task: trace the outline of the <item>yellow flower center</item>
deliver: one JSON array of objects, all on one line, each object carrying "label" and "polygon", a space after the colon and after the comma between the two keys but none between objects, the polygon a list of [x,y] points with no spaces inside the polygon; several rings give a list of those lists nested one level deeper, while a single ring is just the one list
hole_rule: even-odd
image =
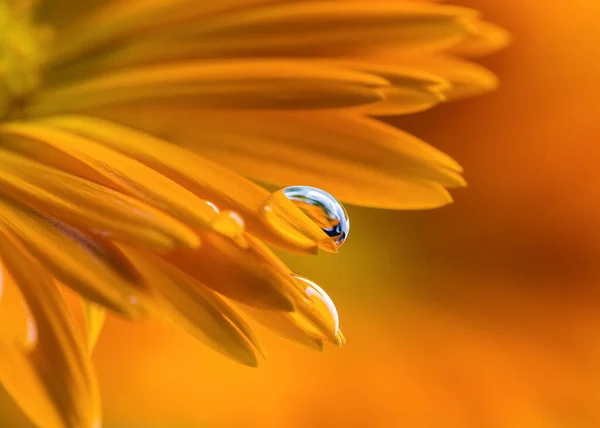
[{"label": "yellow flower center", "polygon": [[45,49],[50,39],[51,33],[47,27],[40,26],[33,22],[30,4],[28,1],[1,1],[0,6],[0,121],[15,114],[16,110],[25,97],[39,87],[41,82],[41,71],[43,63]]}]

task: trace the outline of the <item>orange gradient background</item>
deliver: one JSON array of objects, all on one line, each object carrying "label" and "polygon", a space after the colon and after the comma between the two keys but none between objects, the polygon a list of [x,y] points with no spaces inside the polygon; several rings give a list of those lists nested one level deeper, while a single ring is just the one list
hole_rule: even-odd
[{"label": "orange gradient background", "polygon": [[[323,355],[300,347],[260,329],[270,358],[257,369],[245,368],[223,358],[179,332],[156,324],[137,325],[110,318],[94,356],[101,385],[106,428],[322,428],[593,428],[600,427],[600,179],[600,26],[600,2],[593,0],[463,0],[458,3],[481,10],[486,18],[507,28],[516,40],[507,50],[481,61],[499,75],[503,86],[492,95],[443,106],[426,113],[394,119],[394,123],[446,151],[462,163],[471,187],[454,192],[456,204],[439,210],[422,212],[396,212],[349,208],[353,229],[340,254],[311,257],[282,256],[292,269],[322,285],[336,302],[348,344],[342,349],[328,347]],[[1,427],[29,427],[4,394],[0,396]]]}]

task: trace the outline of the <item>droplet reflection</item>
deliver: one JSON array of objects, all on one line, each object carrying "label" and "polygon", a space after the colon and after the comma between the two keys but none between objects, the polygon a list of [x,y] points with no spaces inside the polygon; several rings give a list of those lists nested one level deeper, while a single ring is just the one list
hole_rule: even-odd
[{"label": "droplet reflection", "polygon": [[342,245],[348,236],[350,224],[348,216],[342,204],[330,194],[320,189],[309,186],[292,186],[282,189],[285,196],[290,200],[323,230],[327,235],[333,239],[338,247]]},{"label": "droplet reflection", "polygon": [[308,297],[315,305],[318,305],[317,310],[322,312],[325,311],[330,315],[333,326],[336,333],[339,331],[339,316],[336,308],[332,300],[322,288],[312,281],[304,277],[295,275],[293,277],[306,285],[306,289],[305,290]]}]

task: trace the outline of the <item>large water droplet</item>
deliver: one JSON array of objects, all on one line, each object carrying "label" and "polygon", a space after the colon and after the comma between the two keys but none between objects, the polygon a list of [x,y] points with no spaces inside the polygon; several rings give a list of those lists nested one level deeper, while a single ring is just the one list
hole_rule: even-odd
[{"label": "large water droplet", "polygon": [[294,275],[294,278],[298,280],[306,286],[305,290],[306,294],[312,303],[316,305],[315,310],[324,314],[326,314],[332,324],[333,330],[336,334],[339,330],[339,316],[336,308],[332,300],[322,288],[312,281],[302,276]]},{"label": "large water droplet", "polygon": [[350,224],[348,216],[342,204],[330,194],[318,188],[307,186],[293,186],[282,189],[285,196],[294,203],[297,207],[320,227],[327,235],[333,239],[338,247],[342,245],[348,236]]}]

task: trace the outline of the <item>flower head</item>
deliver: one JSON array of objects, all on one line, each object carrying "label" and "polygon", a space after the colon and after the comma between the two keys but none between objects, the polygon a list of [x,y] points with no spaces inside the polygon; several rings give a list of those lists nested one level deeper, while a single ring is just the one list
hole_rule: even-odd
[{"label": "flower head", "polygon": [[[283,192],[270,193],[254,181],[284,186],[303,185],[320,188],[351,204],[394,209],[436,208],[452,201],[447,188],[464,186],[460,166],[447,155],[374,117],[413,113],[495,88],[496,80],[491,73],[454,55],[487,53],[507,42],[505,33],[466,8],[411,1],[329,0],[325,1],[235,0],[208,2],[197,0],[100,0],[96,8],[80,11],[75,1],[62,8],[52,3],[4,0],[0,5],[0,250],[2,262],[2,292],[0,318],[0,380],[35,423],[45,426],[92,427],[101,419],[98,391],[89,356],[100,331],[106,310],[131,319],[150,317],[171,321],[220,353],[253,367],[264,350],[241,312],[247,313],[283,336],[319,350],[325,341],[345,344],[336,309],[324,290],[310,281],[292,274],[265,244],[298,253],[335,252],[348,233],[340,228],[345,219],[323,216],[323,204],[298,203]],[[72,320],[60,293],[64,285],[83,298],[85,337]]]}]

